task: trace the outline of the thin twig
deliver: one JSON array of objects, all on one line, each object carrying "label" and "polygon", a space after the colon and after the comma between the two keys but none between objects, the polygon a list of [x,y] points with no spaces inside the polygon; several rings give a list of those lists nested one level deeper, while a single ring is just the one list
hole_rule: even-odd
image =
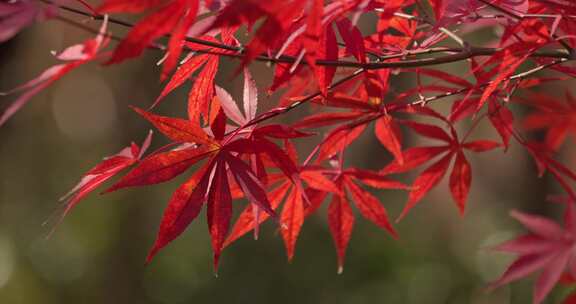
[{"label": "thin twig", "polygon": [[[331,90],[371,69],[409,67],[416,67],[460,61],[466,59],[478,56],[488,56],[500,51],[500,48],[481,48],[469,47],[467,48],[434,48],[423,50],[408,51],[410,55],[429,54],[439,52],[449,52],[453,54],[440,57],[398,61],[394,62],[376,62],[363,64],[354,62],[320,60],[316,61],[318,65],[336,65],[342,67],[359,67],[355,72],[331,84],[327,90]],[[252,126],[290,111],[322,95],[320,90],[282,108],[276,108],[271,111],[263,113],[239,129]],[[534,52],[533,56],[538,57],[557,58],[558,60],[512,76],[506,80],[519,80],[537,72],[572,59],[567,52],[557,51]],[[469,87],[426,98],[406,104],[391,104],[393,108],[387,110],[391,111],[418,105],[422,106],[434,101],[488,86],[493,82],[491,81],[473,87]],[[288,56],[282,56],[278,58],[263,56],[258,56],[256,60],[281,63],[293,63],[295,59]],[[199,44],[226,50],[234,50],[239,48],[193,38],[188,38]],[[59,16],[60,20],[84,30],[96,33],[97,31],[81,23]],[[205,53],[223,56],[241,57],[241,54],[224,53],[212,50],[192,50],[201,53]],[[100,17],[72,8],[66,7],[67,11],[98,19]],[[406,52],[402,54],[396,54],[385,57],[384,60],[393,59],[406,56]],[[126,26],[132,26],[131,24],[115,19],[109,19],[110,22]],[[148,48],[159,50],[166,49],[161,45],[152,45]],[[112,39],[118,41],[123,38],[113,36],[108,36]],[[50,4],[51,0],[41,0]]]},{"label": "thin twig", "polygon": [[[518,12],[512,11],[505,8],[497,5],[487,0],[477,0],[496,10],[517,20],[521,21],[525,19],[527,15],[520,12]],[[565,48],[571,56],[572,58],[574,53],[574,49],[568,44],[564,41],[560,39],[559,40],[557,35],[553,33],[550,33],[551,37],[557,42]],[[531,17],[538,16],[544,16],[542,15],[536,15],[532,14]]]}]

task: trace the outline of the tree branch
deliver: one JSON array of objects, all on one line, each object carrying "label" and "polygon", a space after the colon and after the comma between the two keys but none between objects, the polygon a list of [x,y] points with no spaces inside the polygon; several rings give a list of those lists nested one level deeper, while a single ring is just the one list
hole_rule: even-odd
[{"label": "tree branch", "polygon": [[[379,62],[365,63],[346,61],[317,59],[316,65],[323,66],[342,67],[359,68],[367,70],[398,68],[409,68],[443,64],[456,62],[475,57],[486,56],[490,56],[502,50],[501,48],[489,48],[471,47],[451,48],[435,48],[434,51],[426,50],[416,50],[408,51],[381,57],[380,60],[387,60],[405,57],[410,55],[415,56],[436,53],[453,53],[439,57],[429,57],[412,59],[389,62]],[[211,41],[207,41],[199,38],[187,37],[186,41],[197,44],[234,52],[236,53],[221,53],[211,50],[197,50],[190,48],[191,51],[201,52],[230,57],[241,58],[244,56],[244,48]],[[299,60],[295,57],[283,55],[277,58],[263,54],[255,59],[259,61],[275,63],[284,63],[293,64]],[[97,20],[103,19],[103,16],[99,15],[95,16],[90,13],[64,5],[58,5],[50,0],[40,0],[46,3],[56,6],[63,10]],[[559,58],[572,59],[569,52],[561,50],[535,52],[531,57]],[[108,18],[109,22],[115,24],[126,27],[133,27],[133,24],[113,18]],[[156,49],[164,50],[166,48],[158,47],[152,47]],[[305,60],[298,64],[308,64]]]},{"label": "tree branch", "polygon": [[[346,67],[356,67],[360,69],[332,84],[327,89],[331,90],[360,75],[367,70],[386,68],[394,68],[417,67],[455,62],[479,56],[490,56],[502,50],[501,48],[483,48],[479,47],[457,48],[439,47],[433,48],[407,51],[400,54],[394,54],[382,57],[378,60],[388,60],[411,56],[438,53],[454,53],[440,57],[424,58],[391,62],[375,62],[363,64],[355,62],[339,61],[317,60],[318,65]],[[553,58],[558,59],[550,63],[541,65],[530,70],[510,76],[506,80],[519,80],[552,66],[566,62],[573,59],[567,51],[560,50],[535,52],[532,56],[536,57]],[[482,84],[445,93],[402,104],[389,104],[389,108],[385,106],[387,113],[415,106],[424,106],[431,102],[489,86],[493,82],[490,81]],[[285,107],[276,108],[261,114],[245,125],[232,132],[236,132],[286,113],[322,95],[319,90]],[[188,41],[222,50],[241,50],[242,48],[213,42],[195,38],[187,38]],[[278,63],[294,63],[296,59],[289,56],[283,56],[276,58],[263,55],[256,58],[255,60]],[[240,58],[244,56],[240,53],[235,54],[203,49],[195,50],[190,48],[193,52]],[[57,18],[62,21],[87,31],[97,33],[97,31],[81,23],[62,17]],[[65,10],[85,16],[100,19],[101,15],[95,17],[88,13],[72,8],[66,7]],[[157,44],[153,44],[148,48],[165,51],[167,47]],[[114,19],[108,19],[113,23],[125,26],[133,26],[128,23]],[[115,36],[109,36],[112,40],[119,41],[123,39]],[[45,2],[52,3],[48,0],[41,0]]]}]

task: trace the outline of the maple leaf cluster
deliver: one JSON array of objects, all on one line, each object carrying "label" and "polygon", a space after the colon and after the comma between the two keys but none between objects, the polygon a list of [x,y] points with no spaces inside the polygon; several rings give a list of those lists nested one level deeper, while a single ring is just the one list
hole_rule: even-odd
[{"label": "maple leaf cluster", "polygon": [[[560,148],[576,133],[576,101],[568,90],[564,101],[536,90],[548,84],[575,77],[573,61],[576,57],[576,2],[555,0],[334,0],[228,0],[103,0],[96,6],[77,0],[78,8],[49,1],[41,1],[58,11],[60,21],[77,14],[103,21],[95,37],[56,54],[61,63],[47,69],[36,78],[6,93],[21,94],[0,113],[0,126],[6,122],[35,95],[75,69],[92,61],[106,66],[137,58],[146,51],[161,52],[159,77],[165,86],[156,99],[135,111],[172,142],[145,155],[151,143],[151,133],[140,147],[135,143],[103,161],[86,173],[68,197],[64,215],[101,184],[131,168],[104,192],[162,183],[186,173],[188,179],[172,194],[161,220],[157,237],[147,261],[183,233],[205,208],[216,270],[223,249],[251,231],[257,239],[260,224],[270,219],[277,224],[289,259],[294,257],[297,240],[306,219],[327,203],[328,226],[336,248],[338,268],[341,272],[357,213],[395,238],[400,236],[384,204],[366,187],[407,192],[408,199],[397,221],[404,219],[449,172],[448,187],[458,212],[464,216],[474,174],[469,159],[474,154],[499,149],[505,152],[512,143],[520,145],[533,157],[539,174],[550,173],[568,197],[565,229],[547,219],[516,212],[512,213],[531,233],[497,247],[520,256],[493,286],[503,285],[543,268],[535,286],[534,303],[541,303],[565,272],[575,275],[573,258],[576,196],[572,188],[576,174],[557,159]],[[370,130],[388,153],[379,157],[392,160],[380,170],[351,167],[346,160],[346,150]],[[29,1],[17,1],[0,6],[0,22],[15,20],[9,29],[0,31],[0,40],[7,38],[32,21],[28,16],[42,4]],[[224,57],[240,58],[234,76],[243,78],[243,97],[235,98],[215,81]],[[260,108],[262,96],[249,68],[256,61],[269,62],[271,83],[266,93],[279,95],[279,104]],[[190,86],[181,117],[161,116],[160,112],[167,95]],[[485,46],[474,45],[463,38],[469,33],[485,27],[495,29],[498,38]],[[305,104],[311,111],[291,125],[274,119]],[[295,142],[314,135],[320,139],[312,151],[296,151]],[[485,122],[494,129],[495,137],[471,139],[479,124]],[[391,87],[391,82],[400,75],[415,79],[415,86],[405,89]],[[456,76],[441,69],[442,65],[458,62],[467,71]],[[140,17],[134,25],[108,16],[136,14]],[[110,25],[130,28],[124,37],[109,34]],[[404,182],[397,175],[418,171],[413,182]],[[414,147],[409,145],[417,136],[432,144]],[[440,101],[452,102],[448,112],[434,108]],[[375,23],[359,28],[368,14]],[[243,211],[234,219],[234,205],[242,205]],[[544,134],[544,140],[531,140],[533,132]]]}]

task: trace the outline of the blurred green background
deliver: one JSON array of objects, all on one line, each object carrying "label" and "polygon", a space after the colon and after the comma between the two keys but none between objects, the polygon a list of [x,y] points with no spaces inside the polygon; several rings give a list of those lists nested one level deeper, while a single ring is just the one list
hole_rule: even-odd
[{"label": "blurred green background", "polygon": [[[161,252],[149,266],[144,265],[145,256],[152,243],[166,202],[181,179],[159,185],[104,195],[91,194],[67,217],[50,240],[44,239],[51,227],[41,225],[62,211],[57,199],[75,185],[81,175],[103,157],[117,152],[131,141],[141,142],[150,126],[127,108],[129,104],[145,107],[151,104],[161,90],[156,63],[162,54],[151,52],[141,59],[106,68],[93,64],[82,67],[37,96],[0,131],[0,303],[124,303],[331,303],[461,303],[488,304],[527,303],[531,301],[531,279],[489,292],[485,290],[487,283],[498,276],[512,257],[488,251],[487,247],[518,234],[522,230],[507,214],[513,208],[554,216],[558,211],[555,206],[543,203],[546,195],[555,189],[547,179],[537,179],[532,161],[515,145],[505,154],[500,151],[471,156],[474,178],[466,217],[460,217],[452,201],[445,180],[397,227],[401,237],[398,242],[365,220],[357,218],[343,275],[337,275],[335,252],[328,231],[324,209],[304,224],[293,263],[287,263],[282,243],[275,226],[270,223],[264,225],[259,242],[245,237],[224,252],[218,278],[214,276],[206,221],[203,215],[191,225],[186,233]],[[57,21],[50,21],[29,28],[14,39],[0,46],[0,90],[6,90],[26,81],[56,62],[50,52],[82,41],[91,35]],[[370,129],[347,154],[349,164],[375,169],[381,168],[390,158],[378,144]],[[241,79],[230,78],[237,62],[224,60],[216,83],[229,89],[237,100],[241,95]],[[395,218],[408,196],[403,191],[376,191],[378,196]],[[160,109],[161,113],[182,113],[188,85],[167,99]],[[269,84],[271,71],[265,64],[255,64],[252,70],[261,89]],[[414,80],[394,77],[393,88],[399,91]],[[496,138],[490,126],[482,125],[477,134]],[[557,303],[566,290],[558,289],[547,303]],[[276,101],[260,93],[261,104],[267,107]],[[167,142],[158,133],[153,140],[153,148]],[[10,96],[0,98],[0,109],[15,98]],[[421,144],[417,138],[406,138],[407,146]],[[293,120],[310,110],[303,109],[290,115]],[[304,142],[299,147],[308,152],[312,142]],[[448,66],[452,72],[460,72],[458,64]]]}]

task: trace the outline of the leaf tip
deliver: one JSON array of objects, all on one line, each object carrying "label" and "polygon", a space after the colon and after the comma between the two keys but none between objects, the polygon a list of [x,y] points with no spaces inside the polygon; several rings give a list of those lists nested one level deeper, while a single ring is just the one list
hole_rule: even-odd
[{"label": "leaf tip", "polygon": [[117,183],[116,183],[105,190],[99,193],[99,195],[102,195],[117,191],[119,189],[123,187],[121,184]]},{"label": "leaf tip", "polygon": [[395,223],[397,224],[401,222],[405,217],[407,214],[409,210],[409,208],[404,208],[404,209],[399,216],[395,219]]},{"label": "leaf tip", "polygon": [[466,211],[465,206],[461,204],[458,204],[458,209],[459,215],[461,218],[465,217]]},{"label": "leaf tip", "polygon": [[132,105],[128,105],[128,107],[139,114],[143,115],[143,113],[146,112],[142,109],[136,106]]},{"label": "leaf tip", "polygon": [[398,232],[391,226],[390,225],[389,229],[387,229],[390,234],[393,238],[393,239],[398,240],[399,240],[400,237],[399,236]]},{"label": "leaf tip", "polygon": [[159,244],[155,244],[148,254],[145,261],[145,266],[147,266],[150,264],[160,248],[158,245]]}]

